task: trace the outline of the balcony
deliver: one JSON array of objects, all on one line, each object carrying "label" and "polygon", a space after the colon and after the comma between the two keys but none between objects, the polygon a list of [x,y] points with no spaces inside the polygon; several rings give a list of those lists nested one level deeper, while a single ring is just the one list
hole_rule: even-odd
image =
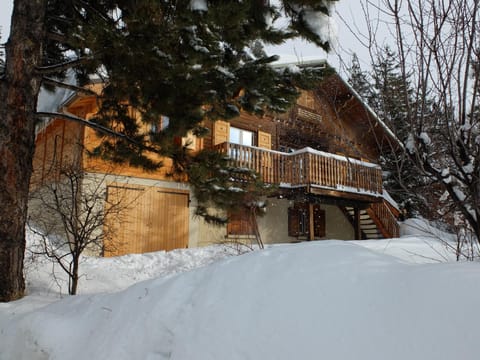
[{"label": "balcony", "polygon": [[248,168],[254,170],[261,175],[264,182],[279,185],[280,188],[294,188],[305,187],[308,192],[329,196],[348,198],[372,202],[380,202],[382,197],[382,176],[380,166],[370,163],[308,148],[301,149],[291,153],[286,153],[259,148],[229,143],[223,143],[216,146],[217,150],[228,155],[236,166]]}]

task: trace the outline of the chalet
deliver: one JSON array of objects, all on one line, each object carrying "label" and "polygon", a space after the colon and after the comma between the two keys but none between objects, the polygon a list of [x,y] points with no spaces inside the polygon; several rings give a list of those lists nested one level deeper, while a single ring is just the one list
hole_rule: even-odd
[{"label": "chalet", "polygon": [[[194,215],[196,202],[186,182],[172,180],[168,175],[170,164],[166,161],[163,168],[156,172],[145,172],[137,168],[109,164],[84,155],[84,149],[93,147],[98,141],[94,131],[77,123],[56,118],[38,130],[32,184],[35,189],[57,178],[50,170],[66,163],[75,163],[84,173],[85,187],[91,181],[101,178],[105,198],[123,197],[130,200],[125,216],[108,216],[104,221],[116,229],[115,235],[105,241],[103,255],[107,256],[201,246],[233,239],[241,241],[260,237],[264,243],[286,243],[306,240],[387,238],[398,236],[398,210],[382,189],[382,169],[378,164],[382,147],[396,141],[393,134],[338,74],[331,74],[311,91],[304,91],[289,112],[256,117],[245,113],[230,121],[218,121],[205,124],[210,130],[209,135],[202,138],[189,137],[188,143],[193,151],[205,148],[212,148],[229,155],[232,162],[240,166],[253,169],[260,174],[265,182],[277,185],[275,195],[266,199],[265,212],[254,225],[247,214],[230,214],[228,224],[224,226],[209,225]],[[76,94],[62,105],[68,112],[89,119],[96,111],[96,99],[92,96]],[[169,118],[162,118],[161,125],[168,126]]]}]

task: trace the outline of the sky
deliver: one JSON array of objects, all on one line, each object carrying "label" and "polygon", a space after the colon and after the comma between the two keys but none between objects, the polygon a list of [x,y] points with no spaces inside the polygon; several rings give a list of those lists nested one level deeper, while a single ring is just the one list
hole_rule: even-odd
[{"label": "sky", "polygon": [[2,39],[2,43],[6,38],[7,33],[7,29],[9,29],[10,25],[10,19],[13,5],[13,1],[11,0],[0,0],[0,23]]},{"label": "sky", "polygon": [[[351,56],[353,52],[357,53],[360,59],[364,64],[368,64],[368,52],[361,42],[359,35],[359,28],[365,28],[361,1],[341,0],[336,4],[336,12],[334,16],[336,20],[338,29],[338,43],[335,49],[328,54],[314,45],[306,42],[297,40],[288,42],[274,50],[274,53],[281,55],[282,59],[290,61],[300,60],[325,59],[333,66],[342,71],[346,65],[350,63]],[[2,42],[6,41],[10,25],[10,20],[13,4],[13,0],[0,0],[0,23],[2,38]]]}]

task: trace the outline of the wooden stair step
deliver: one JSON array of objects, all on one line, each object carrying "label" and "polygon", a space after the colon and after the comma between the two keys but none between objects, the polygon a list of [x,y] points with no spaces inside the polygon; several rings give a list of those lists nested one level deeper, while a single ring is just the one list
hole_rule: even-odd
[{"label": "wooden stair step", "polygon": [[[380,231],[374,219],[371,218],[369,214],[366,210],[360,210],[359,215],[360,225],[360,229],[363,234],[364,238],[369,239],[379,239],[384,238]],[[355,214],[355,209],[352,207],[344,207],[345,212],[347,213],[352,222]]]},{"label": "wooden stair step", "polygon": [[362,231],[366,234],[371,234],[376,233],[374,234],[378,233],[378,231],[375,227],[375,229],[362,229]]},{"label": "wooden stair step", "polygon": [[377,226],[374,224],[369,224],[367,225],[361,225],[362,230],[365,229],[377,229]]}]

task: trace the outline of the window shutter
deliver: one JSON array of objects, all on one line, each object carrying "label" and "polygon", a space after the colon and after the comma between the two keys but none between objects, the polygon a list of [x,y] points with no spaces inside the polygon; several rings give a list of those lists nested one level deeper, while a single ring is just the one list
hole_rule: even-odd
[{"label": "window shutter", "polygon": [[326,221],[325,210],[320,209],[320,205],[314,205],[314,233],[315,237],[324,237],[326,234]]},{"label": "window shutter", "polygon": [[297,237],[300,236],[300,212],[298,209],[290,207],[289,209],[288,207],[288,235],[293,237]]},{"label": "window shutter", "polygon": [[214,122],[214,145],[217,145],[229,141],[229,130],[230,124],[227,122],[219,120],[218,120]]},{"label": "window shutter", "polygon": [[262,131],[258,131],[258,147],[267,149],[271,149],[271,134]]},{"label": "window shutter", "polygon": [[[310,218],[308,209],[309,205],[305,203],[295,203],[294,206],[288,209],[288,230],[289,236],[295,237],[304,236],[308,236],[310,231]],[[324,237],[326,234],[325,210],[321,210],[320,205],[314,205],[313,207],[314,215],[313,213],[314,229],[314,237],[317,238]]]},{"label": "window shutter", "polygon": [[314,109],[315,101],[314,97],[312,92],[308,91],[302,91],[300,96],[297,101],[298,104],[307,108]]},{"label": "window shutter", "polygon": [[228,217],[227,230],[227,235],[253,235],[255,234],[252,222],[250,220],[250,215],[247,210],[242,210],[240,211],[231,212]]}]

